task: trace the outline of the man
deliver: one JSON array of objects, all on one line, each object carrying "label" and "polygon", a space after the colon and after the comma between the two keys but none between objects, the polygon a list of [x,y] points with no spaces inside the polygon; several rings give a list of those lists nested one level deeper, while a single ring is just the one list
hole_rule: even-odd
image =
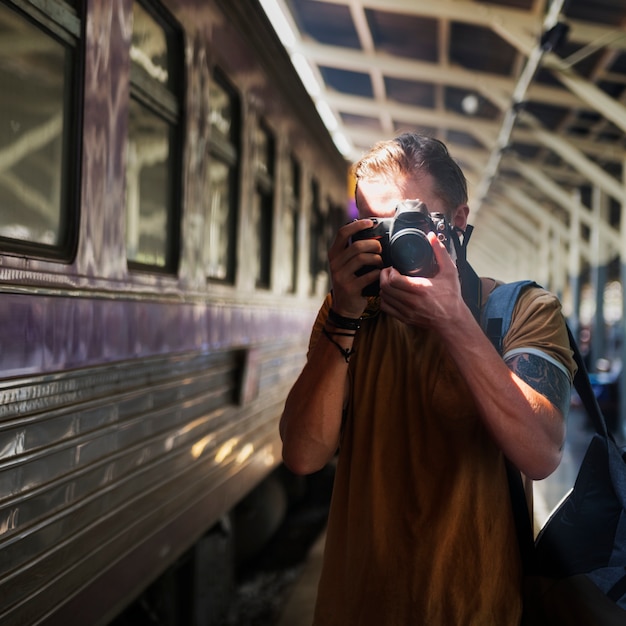
[{"label": "man", "polygon": [[[397,204],[407,199],[421,199],[431,212],[442,212],[456,230],[465,231],[469,211],[465,178],[443,144],[435,139],[408,133],[377,145],[355,165],[357,207],[361,219],[341,227],[329,252],[332,291],[318,314],[312,333],[307,363],[288,397],[280,424],[284,461],[294,472],[304,474],[319,470],[339,452],[315,617],[315,626],[420,625],[518,625],[521,613],[521,567],[504,463],[505,456],[529,479],[544,479],[559,465],[565,434],[564,422],[575,368],[558,300],[542,289],[527,290],[520,298],[504,341],[504,359],[495,351],[463,298],[458,270],[445,245],[432,233],[427,234],[438,266],[434,277],[410,277],[382,264],[380,241],[368,238],[349,242],[359,231],[374,226],[373,218],[393,217]],[[361,290],[379,278],[380,297],[364,298]],[[490,279],[482,279],[482,302],[497,283]],[[359,270],[365,266],[374,267],[363,275]]]}]

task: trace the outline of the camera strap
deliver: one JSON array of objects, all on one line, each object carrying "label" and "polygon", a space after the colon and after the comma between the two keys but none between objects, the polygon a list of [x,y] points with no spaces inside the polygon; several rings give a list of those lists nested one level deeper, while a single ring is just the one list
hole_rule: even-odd
[{"label": "camera strap", "polygon": [[[468,224],[465,230],[458,228],[452,229],[452,239],[456,254],[456,262],[461,288],[462,297],[476,320],[480,323],[481,315],[482,291],[481,280],[468,262],[466,249],[473,230],[473,226]],[[461,242],[458,234],[460,231],[463,241]]]}]

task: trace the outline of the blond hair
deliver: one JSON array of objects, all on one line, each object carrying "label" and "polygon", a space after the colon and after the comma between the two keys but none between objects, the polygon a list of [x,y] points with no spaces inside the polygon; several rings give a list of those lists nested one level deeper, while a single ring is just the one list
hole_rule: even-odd
[{"label": "blond hair", "polygon": [[352,167],[357,189],[359,181],[382,177],[390,181],[408,178],[417,178],[424,173],[429,173],[435,184],[435,192],[442,200],[450,212],[460,205],[467,203],[467,181],[459,166],[449,153],[445,145],[437,139],[416,133],[404,133],[394,139],[377,143]]}]

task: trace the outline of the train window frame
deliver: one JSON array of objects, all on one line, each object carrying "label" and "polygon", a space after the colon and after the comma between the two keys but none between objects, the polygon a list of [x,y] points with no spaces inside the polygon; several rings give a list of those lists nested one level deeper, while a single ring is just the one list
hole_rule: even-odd
[{"label": "train window frame", "polygon": [[[241,138],[242,122],[241,99],[239,93],[219,67],[215,68],[211,76],[209,90],[213,91],[217,88],[226,99],[231,116],[228,129],[220,128],[216,122],[215,111],[209,107],[208,116],[209,140],[205,179],[208,191],[204,195],[209,201],[204,210],[205,226],[205,240],[203,264],[207,282],[219,284],[234,285],[236,280],[239,213],[239,180],[241,169]],[[216,193],[212,181],[212,171],[216,166],[226,169],[226,201],[222,206],[226,207],[226,212],[216,216],[212,212],[216,209]],[[214,258],[211,243],[215,222],[214,216],[223,227],[218,234],[225,235],[223,256]]]},{"label": "train window frame", "polygon": [[289,241],[287,249],[290,254],[291,261],[289,270],[288,279],[286,284],[288,293],[293,294],[297,293],[299,284],[299,272],[300,254],[299,237],[301,221],[302,168],[297,158],[292,154],[289,159],[286,190],[285,215],[289,217],[289,222],[291,229],[290,233],[288,228],[284,227],[284,234],[286,241]]},{"label": "train window frame", "polygon": [[321,196],[321,192],[319,183],[314,177],[310,183],[310,219],[309,223],[310,227],[309,270],[310,288],[309,292],[311,296],[317,295],[318,284],[320,273],[325,270],[325,259],[326,251],[324,239],[324,216],[322,211]]},{"label": "train window frame", "polygon": [[80,189],[82,158],[82,95],[84,84],[83,72],[84,62],[84,41],[82,20],[74,6],[60,0],[50,0],[46,3],[36,0],[5,0],[1,3],[7,10],[12,11],[46,36],[63,47],[63,77],[61,113],[62,125],[60,136],[61,155],[59,160],[58,220],[55,225],[57,242],[51,243],[0,235],[0,254],[12,254],[56,262],[71,263],[75,259],[78,243],[80,212]]},{"label": "train window frame", "polygon": [[[256,247],[255,281],[256,289],[270,290],[272,286],[272,259],[274,224],[274,208],[276,189],[275,177],[277,158],[277,146],[276,137],[265,120],[259,120],[255,129],[254,154],[253,162],[254,172],[253,227],[254,242]],[[264,159],[258,159],[260,152],[264,152]],[[264,138],[264,143],[259,142],[259,138]]]},{"label": "train window frame", "polygon": [[[127,142],[126,183],[126,229],[125,244],[127,268],[131,271],[175,275],[178,271],[180,260],[181,237],[183,156],[185,128],[184,107],[186,78],[184,32],[182,27],[170,12],[159,2],[150,3],[145,0],[133,0],[132,7],[138,7],[150,17],[162,31],[166,46],[167,72],[166,84],[153,77],[133,58],[131,48],[129,119]],[[160,263],[129,256],[129,225],[131,221],[141,222],[141,198],[139,198],[138,214],[134,216],[130,213],[129,196],[130,191],[141,187],[141,180],[134,187],[129,184],[129,165],[131,138],[131,108],[142,112],[144,120],[152,118],[166,126],[167,155],[162,165],[166,173],[164,211],[163,219],[164,225],[162,253],[164,259]],[[139,225],[138,242],[142,231]],[[138,246],[137,255],[141,254]]]}]

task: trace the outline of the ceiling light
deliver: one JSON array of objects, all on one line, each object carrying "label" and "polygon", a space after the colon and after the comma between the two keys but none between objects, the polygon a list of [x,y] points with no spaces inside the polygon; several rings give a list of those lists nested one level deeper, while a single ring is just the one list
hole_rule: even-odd
[{"label": "ceiling light", "polygon": [[463,98],[461,104],[462,108],[465,113],[469,115],[473,115],[477,112],[479,104],[478,97],[474,94],[470,93]]}]

